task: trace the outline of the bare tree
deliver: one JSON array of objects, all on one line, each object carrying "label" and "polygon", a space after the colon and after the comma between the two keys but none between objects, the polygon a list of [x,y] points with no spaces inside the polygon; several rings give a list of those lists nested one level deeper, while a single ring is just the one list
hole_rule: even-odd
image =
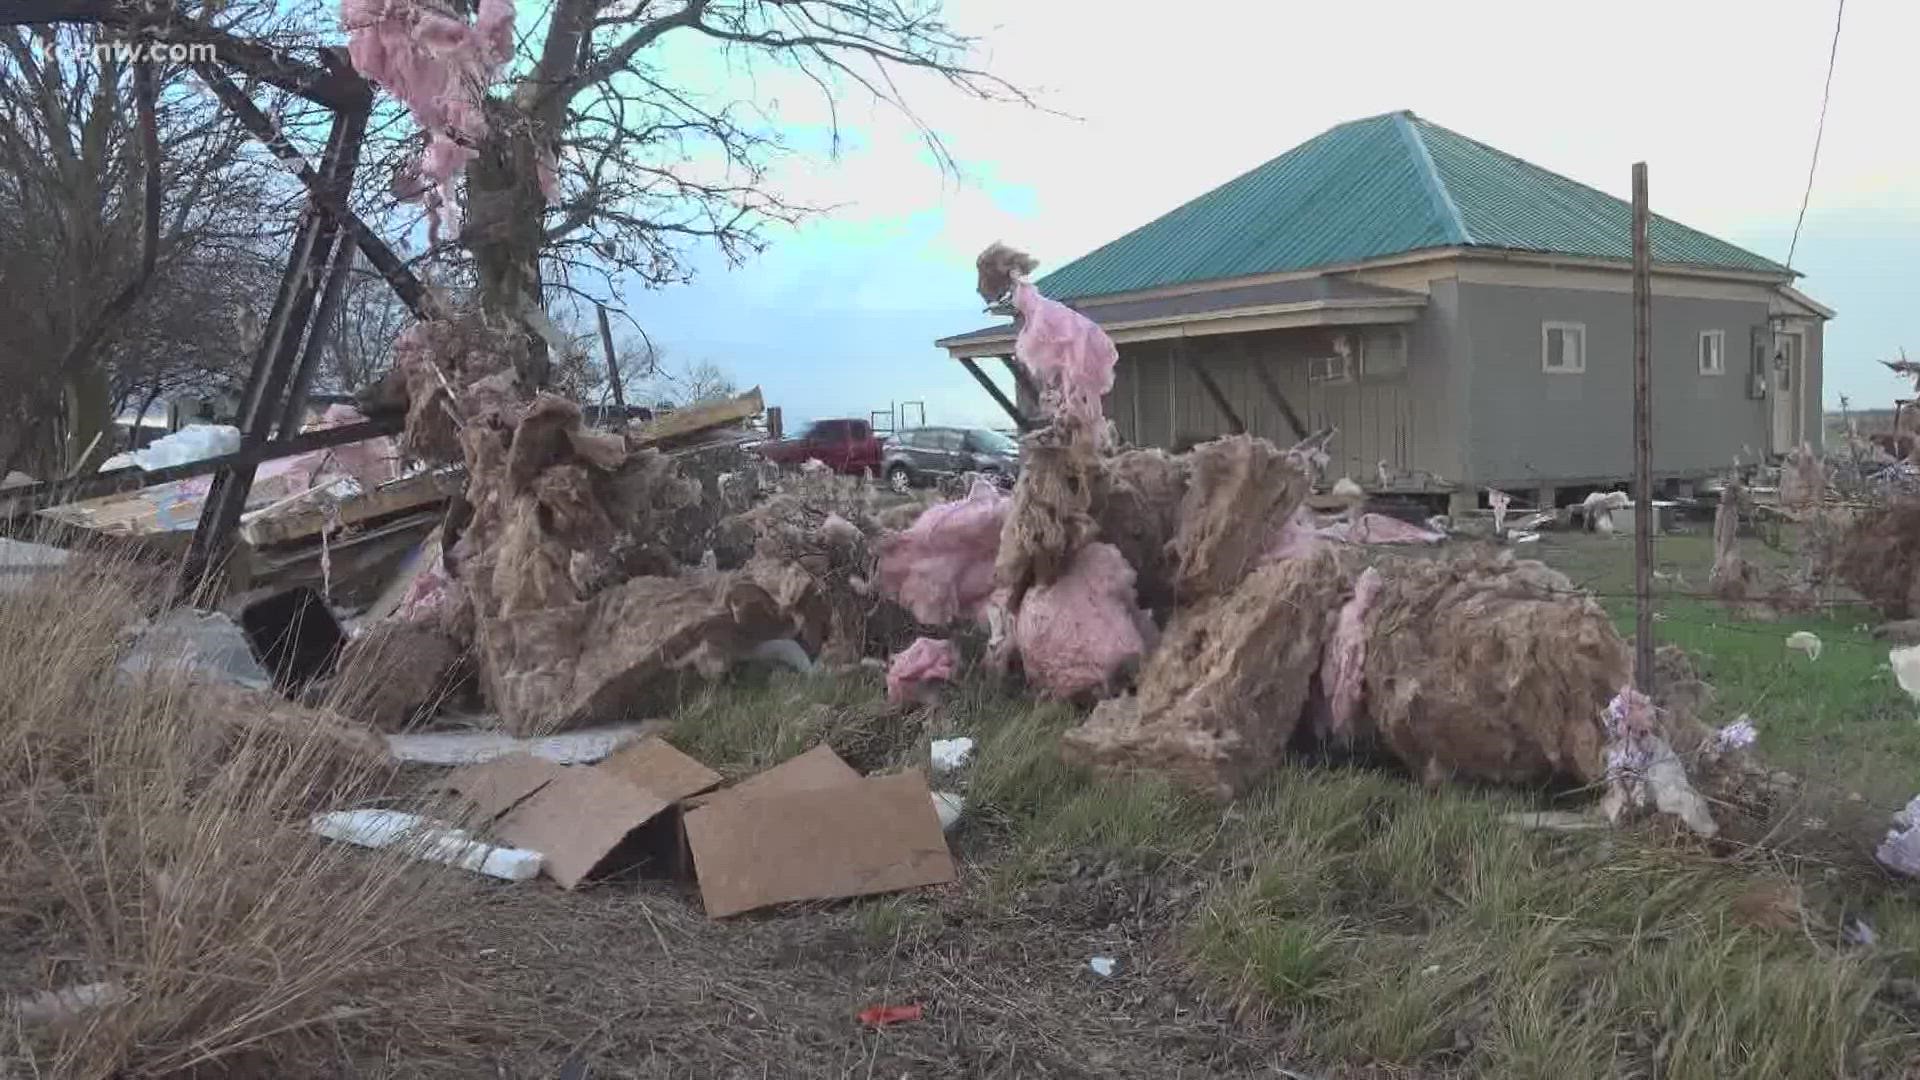
[{"label": "bare tree", "polygon": [[[940,0],[550,0],[536,24],[522,28],[514,78],[483,104],[487,127],[466,172],[467,218],[459,242],[472,257],[479,301],[488,310],[516,316],[551,304],[554,289],[585,295],[610,295],[619,277],[651,287],[689,279],[689,249],[709,242],[734,263],[764,248],[769,225],[798,220],[815,208],[790,202],[771,189],[768,170],[790,147],[750,97],[755,74],[765,67],[798,73],[816,86],[831,110],[838,139],[838,103],[851,92],[893,107],[916,123],[944,166],[953,162],[936,134],[918,119],[903,88],[926,79],[975,97],[1026,102],[1023,92],[970,64],[975,41],[944,21]],[[702,48],[731,79],[725,86],[699,86],[669,68],[660,52],[669,42]],[[551,163],[559,197],[551,204],[540,180]]]}]

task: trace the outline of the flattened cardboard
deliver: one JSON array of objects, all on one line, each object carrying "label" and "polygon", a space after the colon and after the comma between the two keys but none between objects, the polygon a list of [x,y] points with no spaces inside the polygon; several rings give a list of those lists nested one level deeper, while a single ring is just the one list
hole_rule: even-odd
[{"label": "flattened cardboard", "polygon": [[860,896],[954,881],[955,869],[923,774],[917,771],[800,790],[735,797],[734,790],[685,814],[685,829],[707,914],[716,919],[779,903]]},{"label": "flattened cardboard", "polygon": [[614,776],[672,802],[715,788],[722,782],[721,775],[676,749],[659,737],[652,736],[624,748],[596,766],[597,770]]},{"label": "flattened cardboard", "polygon": [[471,806],[469,820],[478,823],[490,822],[568,771],[564,766],[523,753],[514,753],[455,770],[441,783],[444,788],[464,797]]},{"label": "flattened cardboard", "polygon": [[672,802],[597,768],[555,767],[561,774],[517,805],[496,824],[493,835],[516,847],[538,851],[546,857],[545,872],[565,889],[573,889],[611,857],[635,831],[648,824],[670,807]]},{"label": "flattened cardboard", "polygon": [[774,767],[747,779],[723,791],[688,800],[689,808],[736,796],[762,796],[828,788],[859,782],[863,777],[836,755],[829,746],[823,743]]}]

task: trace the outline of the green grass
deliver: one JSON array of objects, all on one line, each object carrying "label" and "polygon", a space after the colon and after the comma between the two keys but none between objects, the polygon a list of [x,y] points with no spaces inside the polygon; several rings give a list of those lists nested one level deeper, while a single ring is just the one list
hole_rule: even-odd
[{"label": "green grass", "polygon": [[[1886,812],[1910,795],[1920,751],[1913,709],[1882,670],[1884,648],[1862,644],[1855,613],[1772,624],[1739,623],[1698,599],[1665,595],[1658,634],[1691,652],[1717,690],[1708,723],[1749,712],[1762,729],[1762,754],[1807,778],[1794,819],[1837,819],[1801,829],[1796,854],[1729,847],[1712,852],[1658,828],[1565,835],[1521,830],[1499,818],[1540,805],[1525,793],[1464,787],[1427,790],[1390,771],[1288,767],[1224,810],[1150,777],[1097,778],[1060,760],[1057,737],[1077,716],[978,680],[958,687],[943,705],[902,715],[885,709],[875,676],[774,679],[706,694],[682,712],[675,741],[733,774],[766,766],[824,739],[864,769],[925,763],[927,738],[967,733],[979,741],[973,763],[958,777],[939,780],[969,799],[960,850],[985,870],[981,902],[1017,905],[1026,889],[1070,863],[1118,865],[1200,881],[1200,897],[1172,936],[1200,987],[1296,1034],[1306,1056],[1322,1065],[1482,1076],[1909,1076],[1920,1057],[1920,1013],[1888,983],[1920,977],[1920,905],[1911,891],[1873,872],[1864,855]],[[1575,536],[1531,550],[1595,585],[1630,632],[1630,544]],[[861,931],[877,946],[916,939],[932,916],[920,902],[882,899],[859,908]],[[1781,930],[1742,924],[1737,899],[1793,885],[1806,897],[1799,924]],[[1664,540],[1661,558],[1701,589],[1711,554],[1696,537]],[[1817,663],[1784,649],[1785,634],[1803,627],[1821,635],[1827,648]],[[1880,941],[1866,948],[1843,944],[1840,926],[1858,916],[1872,922]],[[1822,858],[1819,844],[1853,847]],[[1852,807],[1853,833],[1836,823]]]}]

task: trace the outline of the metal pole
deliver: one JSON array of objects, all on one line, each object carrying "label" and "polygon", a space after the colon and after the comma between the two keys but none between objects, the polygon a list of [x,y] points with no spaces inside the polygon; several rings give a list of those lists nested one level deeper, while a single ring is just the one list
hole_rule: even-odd
[{"label": "metal pole", "polygon": [[1653,693],[1654,656],[1651,585],[1652,560],[1651,373],[1650,347],[1651,321],[1648,180],[1646,163],[1636,163],[1632,170],[1633,217],[1632,222],[1634,343],[1633,418],[1635,481],[1635,591],[1636,595],[1635,686],[1648,695]]},{"label": "metal pole", "polygon": [[621,422],[625,423],[626,405],[607,312],[604,305],[596,303],[596,307],[599,329],[614,402],[620,414]]}]

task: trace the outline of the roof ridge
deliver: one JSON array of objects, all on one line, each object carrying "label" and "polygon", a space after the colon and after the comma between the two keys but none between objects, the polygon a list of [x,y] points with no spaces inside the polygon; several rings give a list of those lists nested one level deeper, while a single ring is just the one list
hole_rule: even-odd
[{"label": "roof ridge", "polygon": [[[1444,132],[1448,135],[1529,170],[1549,176],[1587,192],[1631,208],[1629,201],[1590,184],[1507,151],[1423,117],[1411,116],[1412,126],[1427,125]],[[1668,225],[1711,240],[1785,270],[1797,277],[1802,276],[1788,265],[1657,212],[1650,212],[1650,217],[1664,222]],[[1426,143],[1421,136],[1420,144],[1424,153]],[[1426,160],[1431,165],[1430,154]]]},{"label": "roof ridge", "polygon": [[1449,228],[1451,241],[1458,245],[1473,245],[1475,241],[1447,186],[1439,174],[1437,166],[1418,126],[1420,119],[1410,110],[1403,110],[1390,115],[1415,158],[1419,170],[1444,227]]}]

